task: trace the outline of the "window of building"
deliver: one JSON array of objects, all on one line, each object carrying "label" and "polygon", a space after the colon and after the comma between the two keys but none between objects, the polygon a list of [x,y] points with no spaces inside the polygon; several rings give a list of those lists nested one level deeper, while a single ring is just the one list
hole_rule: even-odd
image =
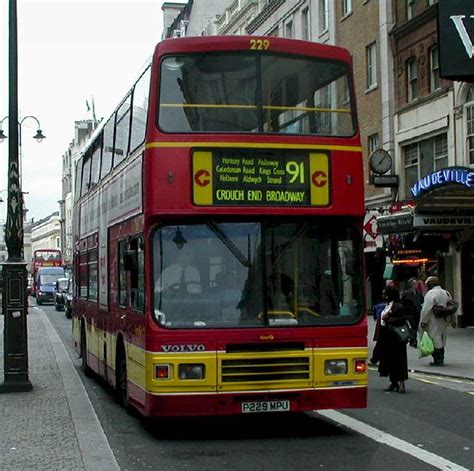
[{"label": "window of building", "polygon": [[407,20],[411,20],[413,17],[413,12],[414,14],[413,8],[414,10],[414,5],[415,1],[413,0],[407,0]]},{"label": "window of building", "polygon": [[301,14],[302,38],[304,40],[309,40],[309,9],[306,7],[307,8],[303,9]]},{"label": "window of building", "polygon": [[466,101],[465,109],[466,119],[466,141],[467,157],[467,161],[469,165],[474,165],[474,87],[471,86],[467,94]]},{"label": "window of building", "polygon": [[373,42],[366,47],[366,67],[367,85],[367,89],[369,90],[377,87],[377,69],[376,42]]},{"label": "window of building", "polygon": [[414,100],[418,97],[418,71],[416,58],[410,58],[407,62],[406,66],[407,80],[407,101],[410,102]]},{"label": "window of building", "polygon": [[447,133],[443,133],[436,136],[403,147],[404,165],[405,191],[407,196],[411,195],[410,189],[418,180],[434,171],[447,167],[448,163],[448,152]]},{"label": "window of building", "polygon": [[438,47],[434,46],[429,50],[430,64],[430,91],[432,92],[438,90],[440,87],[440,77],[439,62]]},{"label": "window of building", "polygon": [[374,134],[368,136],[368,155],[370,156],[375,150],[379,148],[379,135],[378,133],[374,133]]},{"label": "window of building", "polygon": [[290,21],[286,23],[285,28],[285,37],[288,38],[293,38],[293,23],[294,22]]},{"label": "window of building", "polygon": [[344,17],[352,12],[352,0],[342,0],[342,13]]},{"label": "window of building", "polygon": [[273,37],[279,37],[279,30],[277,25],[275,28],[268,33],[268,36]]},{"label": "window of building", "polygon": [[326,31],[328,30],[329,24],[329,9],[328,0],[319,0],[319,34],[321,34]]}]

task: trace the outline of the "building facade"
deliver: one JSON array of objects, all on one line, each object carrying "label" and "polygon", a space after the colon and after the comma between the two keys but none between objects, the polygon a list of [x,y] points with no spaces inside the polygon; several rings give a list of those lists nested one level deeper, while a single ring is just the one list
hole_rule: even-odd
[{"label": "building facade", "polygon": [[400,178],[400,185],[390,214],[380,217],[379,224],[386,237],[386,244],[393,266],[392,277],[402,282],[411,276],[437,275],[442,283],[461,304],[458,313],[459,324],[465,326],[474,325],[473,274],[474,270],[473,249],[474,202],[473,185],[469,183],[474,177],[469,138],[473,95],[472,87],[464,83],[454,83],[440,78],[437,26],[437,2],[427,0],[416,2],[394,2],[395,25],[390,34],[394,66],[395,100],[394,129],[394,151],[396,171]]},{"label": "building facade", "polygon": [[31,247],[32,253],[39,249],[60,249],[61,229],[61,225],[59,212],[55,212],[36,222],[32,223],[31,228]]}]

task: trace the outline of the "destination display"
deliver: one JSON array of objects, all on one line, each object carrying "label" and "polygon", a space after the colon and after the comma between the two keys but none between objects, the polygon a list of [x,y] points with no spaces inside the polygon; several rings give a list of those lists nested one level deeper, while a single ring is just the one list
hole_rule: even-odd
[{"label": "destination display", "polygon": [[284,206],[324,206],[329,204],[329,159],[327,153],[288,152],[233,150],[219,150],[214,152],[198,151],[193,154],[193,196],[195,205],[261,205]]}]

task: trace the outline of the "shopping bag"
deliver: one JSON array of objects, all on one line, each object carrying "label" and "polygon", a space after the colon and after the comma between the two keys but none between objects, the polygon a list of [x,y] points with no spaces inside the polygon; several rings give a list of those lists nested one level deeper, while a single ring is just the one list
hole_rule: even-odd
[{"label": "shopping bag", "polygon": [[420,341],[419,344],[419,358],[422,358],[428,356],[432,354],[434,350],[434,345],[432,340],[429,336],[426,331],[424,331]]}]

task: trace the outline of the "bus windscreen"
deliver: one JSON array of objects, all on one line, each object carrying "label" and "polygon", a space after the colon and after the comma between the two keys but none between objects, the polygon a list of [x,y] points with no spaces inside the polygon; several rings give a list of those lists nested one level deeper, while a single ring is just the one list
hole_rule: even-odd
[{"label": "bus windscreen", "polygon": [[254,54],[238,53],[214,53],[167,56],[161,62],[158,126],[165,132],[237,132],[276,133],[348,137],[355,134],[354,116],[351,101],[348,65],[342,62],[306,57],[291,57],[268,53]]},{"label": "bus windscreen", "polygon": [[354,248],[360,245],[358,232],[343,223],[330,225],[304,222],[273,223],[265,222],[225,223],[209,222],[205,224],[191,224],[161,227],[156,231],[153,242],[154,262],[154,301],[155,317],[162,326],[173,328],[194,328],[282,326],[348,325],[357,322],[363,314],[363,282],[358,274],[362,255]]}]

